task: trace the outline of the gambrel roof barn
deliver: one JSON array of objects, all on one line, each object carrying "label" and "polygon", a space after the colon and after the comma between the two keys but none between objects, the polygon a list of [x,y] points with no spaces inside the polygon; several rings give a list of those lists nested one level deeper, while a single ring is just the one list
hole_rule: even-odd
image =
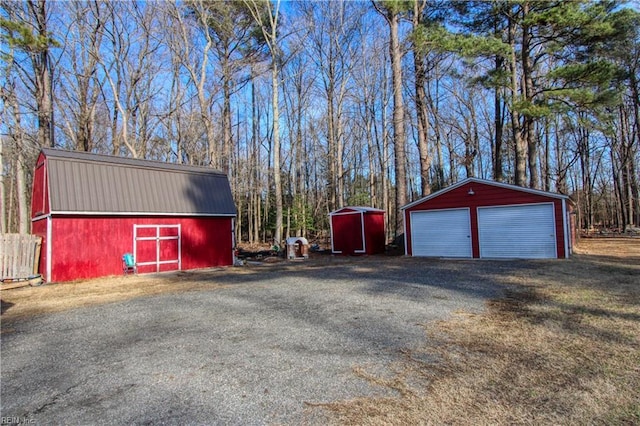
[{"label": "gambrel roof barn", "polygon": [[32,198],[32,233],[44,237],[40,268],[47,281],[64,281],[122,273],[122,254],[133,253],[139,272],[154,272],[231,265],[233,261],[233,223],[236,212],[227,176],[209,168],[54,149],[43,149],[36,162]]}]

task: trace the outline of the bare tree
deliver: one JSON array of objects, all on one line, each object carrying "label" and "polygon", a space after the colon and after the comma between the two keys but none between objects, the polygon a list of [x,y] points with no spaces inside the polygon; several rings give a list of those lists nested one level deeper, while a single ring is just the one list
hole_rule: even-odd
[{"label": "bare tree", "polygon": [[[11,142],[12,154],[8,169],[12,171],[17,203],[17,229],[19,233],[28,233],[30,229],[30,220],[28,170],[37,146],[52,144],[53,114],[51,107],[51,72],[48,53],[50,47],[55,43],[46,30],[48,16],[44,1],[19,4],[15,8],[10,4],[3,3],[2,8],[9,19],[0,18],[0,26],[3,30],[2,40],[7,42],[8,50],[3,52],[5,63],[3,70],[3,83],[0,89],[0,98],[3,104],[2,124]],[[31,137],[22,119],[35,110],[38,125],[36,138]],[[7,229],[12,229],[11,217],[12,209],[5,208],[3,220]],[[21,95],[21,87],[25,89],[28,95]],[[4,174],[6,163],[0,163]],[[12,199],[11,190],[8,199]],[[4,154],[1,159],[5,161]],[[5,203],[3,198],[0,202]]]},{"label": "bare tree", "polygon": [[[26,162],[27,157],[26,153],[28,149],[27,140],[21,120],[22,113],[21,113],[15,90],[15,83],[10,80],[0,90],[0,98],[5,106],[9,111],[5,111],[3,119],[11,120],[4,123],[9,126],[9,137],[13,147],[12,158],[9,169],[15,171],[15,189],[17,196],[17,207],[18,225],[17,229],[19,233],[24,234],[29,233],[30,229],[30,211],[28,203],[28,197],[27,170],[29,166]],[[4,215],[2,220],[7,222],[6,230],[11,229],[11,220],[6,220]],[[8,218],[11,214],[11,209],[3,209],[3,213]],[[3,168],[2,173],[4,174],[5,163],[0,163]],[[5,199],[0,200],[4,206]],[[12,119],[9,119],[9,113]],[[4,143],[3,139],[0,143]]]},{"label": "bare tree", "polygon": [[50,55],[50,48],[58,44],[50,35],[48,28],[50,13],[46,0],[27,0],[26,5],[26,13],[25,17],[30,26],[34,27],[35,43],[30,44],[29,51],[34,75],[31,79],[37,107],[38,123],[38,141],[40,146],[54,146],[54,120],[53,97],[53,65]]},{"label": "bare tree", "polygon": [[[421,196],[429,195],[431,191],[429,174],[431,162],[431,158],[428,145],[429,125],[427,104],[427,98],[425,86],[427,82],[427,66],[425,62],[424,53],[414,45],[413,53],[414,59],[415,105],[417,117],[417,128],[418,148],[420,164]],[[427,4],[427,0],[413,0],[412,24],[414,31],[419,28],[423,21],[423,17]]]},{"label": "bare tree", "polygon": [[353,68],[360,58],[354,48],[358,28],[362,25],[361,17],[365,11],[343,1],[337,1],[325,4],[311,3],[304,6],[305,19],[311,23],[308,37],[311,42],[310,55],[320,76],[321,89],[324,95],[323,101],[326,105],[326,131],[328,163],[327,175],[329,210],[342,207],[345,203],[345,178],[347,174],[345,163],[346,125],[345,110],[349,93],[354,94],[348,89],[352,78]]},{"label": "bare tree", "polygon": [[67,38],[64,43],[65,47],[63,58],[68,66],[60,68],[60,79],[58,103],[63,114],[61,126],[68,139],[72,141],[75,149],[86,151],[92,151],[97,142],[96,134],[98,103],[101,96],[103,82],[99,75],[99,52],[104,34],[104,27],[106,20],[104,3],[97,1],[83,3],[77,2],[70,3],[66,10],[72,31],[67,32]]},{"label": "bare tree", "polygon": [[[52,48],[58,45],[48,29],[50,14],[50,8],[45,0],[28,0],[23,2],[1,2],[2,8],[7,18],[0,18],[1,27],[6,33],[5,37],[12,50],[12,54],[8,57],[13,63],[11,72],[17,72],[22,82],[32,96],[38,124],[37,137],[40,146],[54,146],[53,78],[53,64],[50,57]],[[26,61],[17,58],[16,52],[27,57]]]},{"label": "bare tree", "polygon": [[520,115],[516,106],[519,101],[518,63],[516,53],[517,20],[519,12],[518,5],[509,9],[508,42],[510,46],[509,68],[511,79],[511,84],[510,88],[511,92],[510,102],[511,122],[513,142],[515,149],[515,184],[521,186],[526,186],[526,168],[527,148],[526,141],[522,134]]},{"label": "bare tree", "polygon": [[[211,17],[209,12],[202,0],[190,1],[190,8],[198,12],[185,17],[185,10],[179,5],[173,2],[167,5],[168,22],[170,26],[175,27],[176,35],[172,37],[172,43],[168,46],[174,59],[179,59],[181,67],[186,71],[191,88],[195,91],[200,117],[200,124],[205,130],[208,157],[207,164],[213,167],[219,167],[219,152],[215,130],[215,121],[212,113],[215,97],[219,92],[220,86],[212,84],[212,74],[209,57],[214,41],[208,29],[208,22]],[[203,36],[202,43],[194,43],[193,40],[198,38]]]},{"label": "bare tree", "polygon": [[280,0],[276,0],[275,3],[268,1],[248,0],[244,0],[253,18],[260,28],[271,55],[272,110],[273,154],[273,175],[275,191],[276,215],[276,221],[274,233],[274,243],[279,246],[282,242],[283,226],[283,196],[281,176],[281,151],[279,122],[280,118],[279,107],[279,86],[280,73],[279,69],[281,58],[281,53],[279,43],[278,23],[280,8]]},{"label": "bare tree", "polygon": [[109,55],[102,51],[98,59],[110,88],[110,93],[114,108],[112,120],[113,124],[112,144],[114,154],[119,154],[120,146],[124,145],[133,157],[144,157],[145,147],[138,141],[136,132],[137,114],[141,106],[137,94],[149,75],[154,49],[149,43],[150,34],[142,28],[137,34],[131,26],[131,17],[136,18],[136,23],[143,24],[145,11],[140,10],[137,5],[122,3],[109,4],[109,22],[105,29],[107,42],[110,48]]},{"label": "bare tree", "polygon": [[[6,207],[6,192],[5,188],[6,182],[4,173],[0,173],[0,234],[8,233],[8,225],[7,221],[8,215],[8,210]],[[5,170],[5,165],[4,146],[5,142],[4,137],[0,136],[0,170]],[[0,117],[5,117],[5,112],[3,107],[0,111]]]},{"label": "bare tree", "polygon": [[218,165],[223,171],[228,172],[231,163],[232,143],[232,124],[231,95],[244,84],[237,85],[237,73],[258,56],[262,47],[262,38],[256,30],[256,23],[244,2],[240,0],[230,0],[228,1],[207,1],[187,2],[187,6],[193,13],[197,19],[199,25],[207,25],[203,29],[207,32],[207,36],[212,42],[212,50],[216,55],[219,65],[223,99],[222,112],[222,136],[221,157]]},{"label": "bare tree", "polygon": [[389,47],[392,71],[393,90],[394,108],[393,112],[395,180],[396,184],[395,191],[395,210],[397,214],[395,224],[395,230],[398,234],[402,232],[401,208],[407,203],[406,146],[406,141],[404,125],[405,116],[402,89],[402,66],[401,61],[403,53],[401,49],[399,37],[399,25],[401,6],[399,2],[390,2],[383,5],[374,4],[377,10],[385,19],[389,27],[390,41]]}]

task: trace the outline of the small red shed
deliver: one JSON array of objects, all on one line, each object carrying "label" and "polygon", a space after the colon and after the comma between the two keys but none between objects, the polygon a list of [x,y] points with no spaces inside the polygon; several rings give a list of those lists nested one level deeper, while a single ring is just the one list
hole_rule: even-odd
[{"label": "small red shed", "polygon": [[453,257],[468,258],[569,258],[573,245],[572,221],[571,217],[572,203],[568,196],[475,178],[468,178],[453,185],[402,207],[405,233],[405,254],[412,256]]},{"label": "small red shed", "polygon": [[385,247],[384,210],[367,207],[345,207],[329,213],[330,219],[332,253],[347,255],[384,253]]},{"label": "small red shed", "polygon": [[43,238],[39,272],[50,282],[65,281],[119,274],[123,272],[122,257],[124,253],[133,253],[139,273],[233,265],[235,207],[226,175],[208,168],[53,149],[43,149],[36,162],[32,199],[32,233]]}]

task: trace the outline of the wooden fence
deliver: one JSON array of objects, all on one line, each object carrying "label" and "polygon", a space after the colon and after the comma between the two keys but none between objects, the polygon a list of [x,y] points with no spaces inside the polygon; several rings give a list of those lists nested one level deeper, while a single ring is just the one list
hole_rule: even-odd
[{"label": "wooden fence", "polygon": [[0,279],[25,279],[38,274],[38,264],[40,255],[41,243],[41,237],[33,235],[17,234],[0,234]]}]

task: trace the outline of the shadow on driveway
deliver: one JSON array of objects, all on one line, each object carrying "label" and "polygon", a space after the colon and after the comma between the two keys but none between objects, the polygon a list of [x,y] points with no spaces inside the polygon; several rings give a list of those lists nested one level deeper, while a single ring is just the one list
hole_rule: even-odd
[{"label": "shadow on driveway", "polygon": [[456,311],[481,311],[487,299],[500,296],[512,273],[527,277],[541,265],[537,262],[450,261],[409,258],[370,257],[332,260],[318,263],[257,266],[239,270],[202,271],[180,275],[181,280],[211,281],[221,287],[188,292],[175,292],[44,315],[15,323],[13,333],[2,333],[2,416],[15,416],[43,423],[83,424],[88,423],[204,423],[247,424],[321,422],[322,410],[309,408],[304,402],[324,402],[366,395],[383,395],[389,392],[353,375],[353,369],[363,367],[379,375],[390,374],[403,351],[425,345],[424,324],[449,318]]}]

